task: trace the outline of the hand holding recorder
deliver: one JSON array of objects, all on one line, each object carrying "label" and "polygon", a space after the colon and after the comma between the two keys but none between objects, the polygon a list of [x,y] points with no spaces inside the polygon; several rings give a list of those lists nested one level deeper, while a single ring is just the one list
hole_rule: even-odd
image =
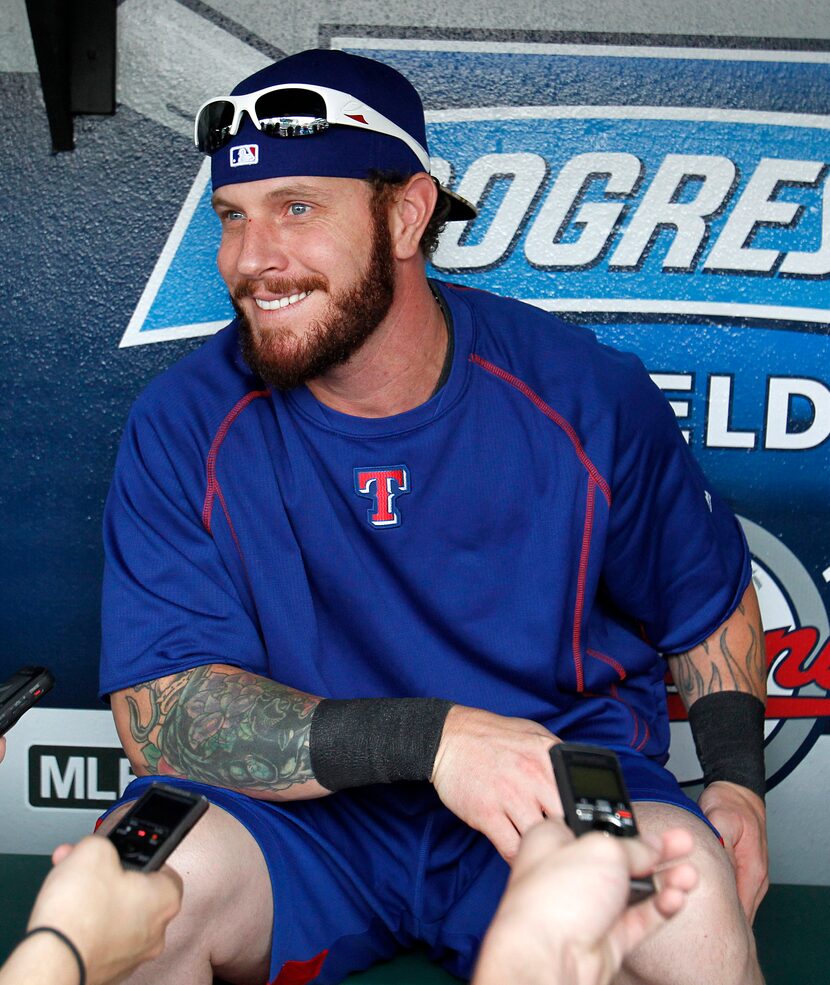
[{"label": "hand holding recorder", "polygon": [[180,909],[183,884],[178,875],[169,869],[147,875],[124,870],[113,844],[106,838],[94,835],[85,838],[75,846],[61,845],[53,854],[54,867],[43,884],[30,916],[27,934],[0,970],[0,985],[19,985],[22,981],[34,985],[78,985],[104,985],[118,980],[142,962],[158,955],[163,950],[165,927]]},{"label": "hand holding recorder", "polygon": [[[15,985],[24,981],[32,985],[108,985],[120,980],[140,964],[162,953],[166,927],[181,908],[182,878],[162,864],[207,809],[206,798],[162,784],[153,784],[108,838],[93,834],[75,845],[60,845],[52,855],[54,867],[44,882],[33,907],[26,935],[0,970],[0,985]],[[6,745],[0,740],[0,759]]]},{"label": "hand holding recorder", "polygon": [[[523,985],[607,985],[633,948],[683,908],[687,896],[697,883],[697,870],[682,858],[694,847],[691,833],[678,829],[666,832],[659,843],[639,838],[633,812],[616,755],[605,748],[560,742],[550,752],[567,826],[558,820],[545,820],[525,834],[504,895],[481,948],[473,985],[495,985],[516,974],[517,961],[521,963]],[[652,876],[658,867],[662,870],[656,881]]]},{"label": "hand holding recorder", "polygon": [[[21,668],[0,685],[0,736],[4,735],[19,719],[27,711],[54,686],[54,677],[46,667],[29,665]],[[5,741],[0,746],[0,761],[5,750]]]},{"label": "hand holding recorder", "polygon": [[[639,834],[634,813],[617,756],[614,752],[603,747],[563,742],[551,748],[550,755],[567,825],[577,837],[596,831],[622,838],[633,838]],[[631,880],[629,905],[640,901],[655,893],[654,881],[647,875]]]},{"label": "hand holding recorder", "polygon": [[[682,908],[697,879],[697,871],[682,857],[692,849],[692,836],[680,828],[665,833],[659,844],[638,838],[617,838],[593,831],[578,839],[559,820],[544,820],[526,834],[513,866],[507,888],[483,942],[472,985],[499,985],[515,978],[520,967],[522,985],[608,985],[629,953]],[[645,877],[661,867],[657,891],[634,906],[629,905],[631,880]]]},{"label": "hand holding recorder", "polygon": [[205,797],[172,785],[153,782],[141,797],[120,820],[115,828],[109,832],[108,837],[114,845],[124,868],[148,872],[158,870],[185,836],[208,809],[209,803]]}]

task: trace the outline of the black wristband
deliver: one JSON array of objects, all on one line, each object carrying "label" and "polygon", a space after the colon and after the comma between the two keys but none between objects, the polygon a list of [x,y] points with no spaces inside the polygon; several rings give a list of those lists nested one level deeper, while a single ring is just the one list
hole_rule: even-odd
[{"label": "black wristband", "polygon": [[22,937],[21,942],[34,935],[40,933],[48,933],[52,934],[61,940],[69,949],[72,953],[77,963],[80,977],[79,985],[85,985],[86,981],[86,968],[82,957],[78,949],[75,945],[62,931],[50,926],[41,926],[30,930]]},{"label": "black wristband", "polygon": [[745,692],[723,691],[706,695],[694,702],[689,709],[689,720],[699,761],[703,769],[704,786],[721,779],[744,786],[764,798],[766,790],[764,758],[764,705],[757,697]]},{"label": "black wristband", "polygon": [[445,720],[453,702],[431,698],[368,698],[364,699],[323,699],[313,713],[309,739],[311,765],[317,781],[331,791],[370,784],[430,779]]}]

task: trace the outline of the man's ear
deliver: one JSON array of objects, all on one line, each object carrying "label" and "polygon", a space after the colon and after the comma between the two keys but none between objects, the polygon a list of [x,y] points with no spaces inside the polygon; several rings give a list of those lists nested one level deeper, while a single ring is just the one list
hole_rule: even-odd
[{"label": "man's ear", "polygon": [[396,259],[403,260],[409,259],[419,252],[421,238],[434,210],[438,195],[436,184],[428,174],[422,172],[412,176],[398,191],[390,208],[390,234],[393,246],[393,254]]}]

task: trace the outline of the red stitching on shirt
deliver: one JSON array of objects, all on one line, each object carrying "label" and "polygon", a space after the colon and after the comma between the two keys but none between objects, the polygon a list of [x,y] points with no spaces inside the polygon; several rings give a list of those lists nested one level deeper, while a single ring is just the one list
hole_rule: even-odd
[{"label": "red stitching on shirt", "polygon": [[650,728],[648,722],[644,719],[642,719],[643,725],[645,730],[645,734],[643,739],[641,743],[637,746],[637,751],[642,751],[650,740]]},{"label": "red stitching on shirt", "polygon": [[544,414],[564,431],[573,445],[577,455],[593,480],[601,490],[609,506],[611,505],[611,494],[609,485],[585,452],[579,438],[571,424],[560,415],[526,384],[522,380],[475,354],[470,354],[469,359],[493,375],[510,384],[526,397]]},{"label": "red stitching on shirt", "polygon": [[584,688],[584,677],[581,653],[581,625],[584,608],[585,587],[587,575],[594,510],[594,504],[596,483],[589,477],[586,500],[585,517],[582,546],[581,548],[574,616],[572,644],[575,670],[577,691],[581,692]]},{"label": "red stitching on shirt", "polygon": [[[245,568],[246,578],[248,574],[247,567],[241,546],[231,519],[220,484],[216,483],[216,495],[220,502],[221,507],[230,531],[233,540]],[[250,587],[250,579],[248,581]]]},{"label": "red stitching on shirt", "polygon": [[633,747],[639,734],[639,722],[638,718],[634,713],[630,705],[623,699],[619,697],[619,693],[617,687],[613,685],[610,688],[610,695],[612,699],[623,705],[626,709],[631,717],[633,725],[633,731],[628,744]]},{"label": "red stitching on shirt", "polygon": [[590,648],[586,648],[587,653],[612,667],[619,676],[620,681],[625,680],[626,676],[626,670],[619,662],[607,655]]},{"label": "red stitching on shirt", "polygon": [[[634,730],[629,744],[638,751],[642,751],[650,739],[650,728],[647,720],[641,717],[636,711],[633,706],[619,696],[616,686],[612,686],[610,690],[612,698],[623,704],[631,716],[634,724]],[[635,747],[635,743],[640,732],[641,723],[644,731],[642,740]]]},{"label": "red stitching on shirt", "polygon": [[[206,489],[202,512],[202,523],[207,532],[211,534],[211,520],[214,497],[221,492],[216,476],[216,461],[220,447],[230,428],[241,412],[256,398],[270,396],[270,390],[249,392],[237,402],[222,422],[213,440],[206,462]],[[226,516],[230,522],[228,514],[222,501],[223,508]]]}]

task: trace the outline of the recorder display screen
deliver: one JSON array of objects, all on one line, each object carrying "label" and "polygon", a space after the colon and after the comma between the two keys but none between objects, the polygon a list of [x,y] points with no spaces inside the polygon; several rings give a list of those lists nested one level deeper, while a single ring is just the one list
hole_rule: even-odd
[{"label": "recorder display screen", "polygon": [[580,797],[613,801],[620,801],[625,799],[614,771],[600,767],[596,767],[572,764],[568,767],[574,789]]},{"label": "recorder display screen", "polygon": [[167,828],[173,828],[188,811],[191,805],[186,802],[177,803],[168,795],[162,795],[152,792],[147,797],[146,801],[137,806],[136,815],[143,822]]}]

